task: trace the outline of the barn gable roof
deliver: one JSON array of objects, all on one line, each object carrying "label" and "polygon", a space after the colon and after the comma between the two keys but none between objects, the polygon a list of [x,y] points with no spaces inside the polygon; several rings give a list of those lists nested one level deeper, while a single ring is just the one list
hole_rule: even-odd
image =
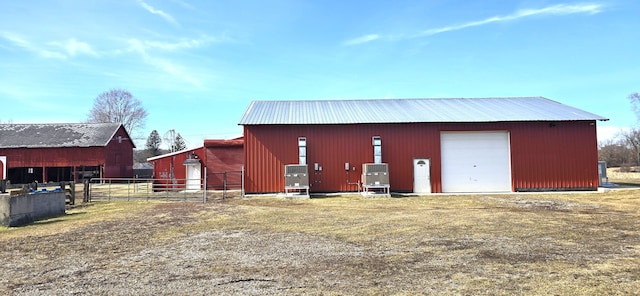
[{"label": "barn gable roof", "polygon": [[607,120],[607,118],[572,107],[543,97],[511,97],[507,98],[451,98],[347,100],[283,101],[253,101],[248,107],[238,125],[295,124],[347,124],[370,123],[415,123],[432,122],[436,123],[467,122],[499,122],[522,121],[552,121]]},{"label": "barn gable roof", "polygon": [[65,123],[63,124],[0,124],[0,148],[47,148],[70,147],[102,147],[107,145],[122,125],[118,123]]}]

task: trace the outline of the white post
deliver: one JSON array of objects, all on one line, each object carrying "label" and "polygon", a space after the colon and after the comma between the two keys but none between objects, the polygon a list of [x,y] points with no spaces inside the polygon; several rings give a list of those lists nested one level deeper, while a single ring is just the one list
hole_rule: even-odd
[{"label": "white post", "polygon": [[245,182],[244,177],[245,179],[245,173],[244,166],[242,166],[241,169],[241,197],[244,198],[245,196]]},{"label": "white post", "polygon": [[203,196],[203,203],[206,203],[207,201],[207,168],[205,165],[204,170],[204,182],[203,187],[204,191]]}]

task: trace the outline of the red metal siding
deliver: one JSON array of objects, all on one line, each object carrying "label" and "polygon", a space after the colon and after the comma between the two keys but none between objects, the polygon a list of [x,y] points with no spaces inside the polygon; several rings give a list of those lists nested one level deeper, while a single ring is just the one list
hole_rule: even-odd
[{"label": "red metal siding", "polygon": [[104,164],[104,147],[70,147],[68,148],[24,148],[0,149],[0,155],[7,156],[7,168],[32,167],[52,167],[75,166],[85,165],[86,166],[96,166]]},{"label": "red metal siding", "polygon": [[[575,122],[558,122],[552,128],[548,122],[449,124],[430,124],[426,123],[404,124],[307,125],[245,126],[245,188],[247,192],[281,192],[284,186],[283,165],[298,162],[297,138],[303,136],[307,138],[307,161],[310,171],[311,192],[355,191],[357,187],[346,183],[359,181],[362,163],[373,162],[372,136],[380,136],[382,140],[382,158],[389,166],[391,190],[409,192],[413,190],[413,174],[412,159],[417,158],[431,158],[432,192],[441,192],[440,131],[472,131],[505,130],[511,134],[512,178],[513,190],[536,189],[596,188],[597,184],[597,143],[594,122],[589,121]],[[353,169],[348,176],[344,168],[347,161]],[[313,170],[314,162],[323,168],[321,172]]]},{"label": "red metal siding", "polygon": [[104,178],[133,178],[133,151],[134,145],[123,127],[121,126],[104,149]]},{"label": "red metal siding", "polygon": [[0,149],[0,155],[7,156],[6,170],[13,168],[41,168],[42,175],[36,179],[39,182],[47,182],[51,180],[46,174],[45,168],[56,167],[74,167],[79,169],[84,166],[101,166],[105,163],[104,154],[104,147],[70,147],[66,148],[26,148]]},{"label": "red metal siding", "polygon": [[545,189],[592,189],[598,187],[597,154],[597,139],[595,122],[578,121],[580,122],[568,122],[525,124],[514,126],[511,135],[512,178],[514,190]]},{"label": "red metal siding", "polygon": [[208,176],[207,183],[208,188],[216,189],[221,188],[224,183],[224,177],[222,173],[227,172],[227,185],[234,188],[240,188],[241,182],[241,175],[240,171],[242,170],[244,156],[243,153],[243,146],[242,145],[224,146],[206,147],[206,156],[207,172]]},{"label": "red metal siding", "polygon": [[[284,186],[284,165],[298,162],[297,136],[307,137],[307,162],[309,164],[311,192],[357,191],[356,185],[348,185],[347,181],[353,183],[359,180],[362,172],[362,164],[373,162],[372,136],[382,136],[382,161],[389,163],[390,181],[393,191],[409,191],[413,190],[412,165],[413,158],[423,158],[440,159],[438,130],[420,129],[419,125],[411,124],[379,125],[359,124],[357,125],[277,126],[245,126],[245,168],[246,172],[245,185],[246,192],[281,192]],[[439,162],[432,166],[432,180],[437,179],[439,185]],[[313,170],[314,162],[322,166],[322,171]],[[344,168],[347,161],[351,168],[348,175]],[[410,139],[405,136],[412,135]]]}]

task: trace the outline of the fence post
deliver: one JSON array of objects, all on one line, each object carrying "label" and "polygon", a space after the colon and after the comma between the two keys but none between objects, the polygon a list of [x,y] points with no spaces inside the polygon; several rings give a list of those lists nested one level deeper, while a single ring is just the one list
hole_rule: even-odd
[{"label": "fence post", "polygon": [[227,174],[226,170],[223,174],[223,199],[226,199],[227,183]]},{"label": "fence post", "polygon": [[70,204],[75,205],[75,194],[76,190],[75,181],[70,181],[70,184],[69,184],[71,192]]},{"label": "fence post", "polygon": [[204,172],[204,179],[203,190],[204,188],[203,197],[203,203],[206,203],[207,201],[207,168],[205,165]]},{"label": "fence post", "polygon": [[243,165],[241,168],[241,197],[244,198],[245,196],[245,181],[244,183],[245,175],[245,170]]},{"label": "fence post", "polygon": [[83,182],[84,186],[83,191],[83,203],[86,203],[90,202],[90,179],[84,179]]}]

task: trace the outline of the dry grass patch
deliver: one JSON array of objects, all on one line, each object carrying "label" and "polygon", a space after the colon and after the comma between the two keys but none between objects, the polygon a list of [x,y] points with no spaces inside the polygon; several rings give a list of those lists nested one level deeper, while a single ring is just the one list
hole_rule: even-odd
[{"label": "dry grass patch", "polygon": [[439,195],[405,198],[365,198],[353,196],[298,200],[259,197],[202,203],[121,202],[101,203],[75,210],[77,214],[22,228],[0,231],[0,269],[0,294],[65,294],[69,293],[122,295],[129,294],[315,294],[319,295],[368,294],[380,295],[447,294],[535,295],[544,294],[633,294],[640,290],[640,200],[636,190],[599,194],[531,194],[456,196]]},{"label": "dry grass patch", "polygon": [[607,168],[607,176],[610,182],[626,186],[640,187],[640,172],[630,172],[632,171],[626,172],[623,171],[619,168]]}]

